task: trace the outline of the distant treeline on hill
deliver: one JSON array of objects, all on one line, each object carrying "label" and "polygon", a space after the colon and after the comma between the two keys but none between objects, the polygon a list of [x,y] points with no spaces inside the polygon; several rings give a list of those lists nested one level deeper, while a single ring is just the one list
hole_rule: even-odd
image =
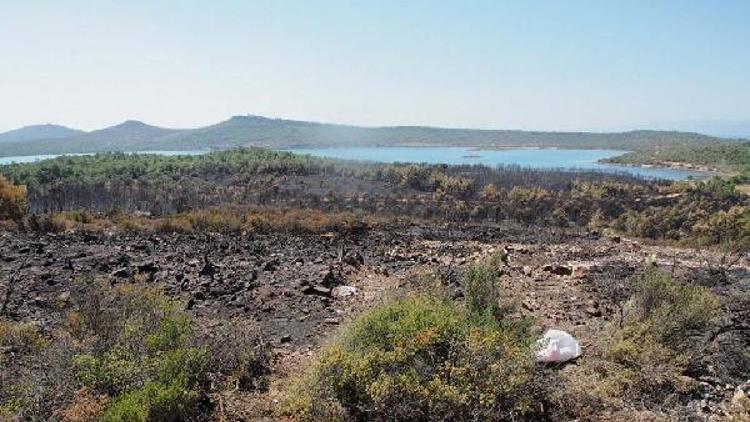
[{"label": "distant treeline on hill", "polygon": [[715,170],[735,172],[746,175],[750,172],[750,142],[724,141],[726,142],[694,145],[674,145],[663,148],[654,148],[630,152],[607,160],[611,162],[623,164],[648,165],[664,166],[674,163],[690,164],[696,166],[704,166]]},{"label": "distant treeline on hill", "polygon": [[247,146],[256,146],[274,148],[378,146],[449,146],[491,148],[528,147],[609,149],[636,151],[668,146],[687,146],[720,144],[728,141],[710,136],[686,132],[641,130],[617,133],[565,132],[550,132],[507,130],[456,129],[410,126],[378,127],[364,127],[269,118],[257,116],[236,116],[221,123],[196,129],[168,129],[152,126],[136,121],[127,121],[119,125],[90,132],[81,132],[54,125],[32,126],[0,134],[0,156],[12,156],[85,152],[224,149]]}]

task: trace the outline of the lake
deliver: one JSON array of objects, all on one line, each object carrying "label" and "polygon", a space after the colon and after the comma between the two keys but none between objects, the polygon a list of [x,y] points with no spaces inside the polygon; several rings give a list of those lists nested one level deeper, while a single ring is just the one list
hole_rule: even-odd
[{"label": "lake", "polygon": [[[610,173],[627,173],[655,179],[684,180],[690,177],[703,178],[710,174],[702,172],[678,169],[633,167],[598,162],[599,160],[616,156],[625,152],[617,150],[578,150],[556,149],[525,149],[481,150],[453,147],[356,147],[346,148],[288,149],[284,150],[300,154],[308,154],[313,156],[388,163],[401,162],[440,164],[480,164],[489,166],[506,165],[516,165],[530,168],[592,170]],[[25,163],[54,158],[60,155],[37,155],[35,156],[0,157],[0,165],[14,163]],[[135,153],[166,155],[200,155],[209,151],[144,151]],[[66,154],[70,155],[91,155],[89,154]]]},{"label": "lake", "polygon": [[626,173],[655,179],[684,180],[692,177],[701,179],[710,175],[705,172],[665,168],[644,168],[597,162],[602,159],[614,157],[627,152],[618,150],[581,150],[559,149],[525,149],[481,150],[453,147],[358,147],[352,148],[289,149],[285,151],[322,157],[390,163],[401,162],[440,164],[480,164],[489,166],[508,165],[517,165],[523,167],[549,169],[561,169],[592,170],[610,173]]}]

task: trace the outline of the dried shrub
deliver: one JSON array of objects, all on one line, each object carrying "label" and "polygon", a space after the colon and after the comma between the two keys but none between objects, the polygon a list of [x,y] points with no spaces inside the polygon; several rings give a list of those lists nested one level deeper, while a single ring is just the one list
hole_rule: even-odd
[{"label": "dried shrub", "polygon": [[26,214],[27,202],[27,194],[25,186],[18,186],[13,184],[0,173],[0,220],[19,220]]},{"label": "dried shrub", "polygon": [[69,405],[60,412],[60,419],[64,422],[96,422],[101,420],[110,398],[105,395],[97,395],[91,389],[83,388],[75,392]]},{"label": "dried shrub", "polygon": [[[20,353],[24,354],[39,351],[45,345],[45,341],[39,330],[35,325],[28,323],[23,323],[0,320],[0,347],[10,349],[15,353]],[[0,362],[2,362],[2,358],[0,355]]]},{"label": "dried shrub", "polygon": [[222,320],[202,321],[203,328],[197,339],[197,343],[209,350],[209,368],[210,372],[228,377],[228,381],[237,389],[244,391],[262,391],[266,389],[266,376],[269,371],[270,349],[263,339],[259,325],[253,321],[238,319]]}]

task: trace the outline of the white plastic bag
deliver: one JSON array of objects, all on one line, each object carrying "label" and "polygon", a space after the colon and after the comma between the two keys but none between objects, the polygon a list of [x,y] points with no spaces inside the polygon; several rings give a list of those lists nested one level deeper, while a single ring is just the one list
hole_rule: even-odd
[{"label": "white plastic bag", "polygon": [[567,332],[559,330],[548,330],[544,335],[542,339],[537,340],[538,349],[536,358],[538,362],[553,363],[559,363],[568,361],[579,357],[581,353],[580,346],[577,340]]}]

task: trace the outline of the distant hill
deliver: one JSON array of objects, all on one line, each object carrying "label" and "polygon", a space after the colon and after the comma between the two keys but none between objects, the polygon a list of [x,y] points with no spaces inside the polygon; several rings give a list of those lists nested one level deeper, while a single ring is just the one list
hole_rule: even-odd
[{"label": "distant hill", "polygon": [[454,146],[488,148],[530,147],[579,148],[631,150],[640,150],[673,145],[699,145],[726,142],[720,138],[686,132],[640,130],[616,133],[564,132],[540,132],[536,131],[457,129],[411,126],[379,127],[365,127],[269,118],[258,116],[235,116],[226,121],[202,128],[185,130],[167,129],[148,125],[141,122],[131,121],[112,127],[53,141],[48,139],[23,142],[7,142],[0,151],[0,156],[87,152],[120,151],[223,149],[244,146],[257,146],[275,148],[316,147],[379,146]]},{"label": "distant hill", "polygon": [[155,150],[152,146],[154,141],[181,131],[177,129],[169,129],[148,125],[140,121],[128,120],[118,125],[94,131],[81,133],[70,137],[55,139],[39,139],[31,141],[5,143],[0,151],[0,156],[15,156],[47,154],[122,151]]},{"label": "distant hill", "polygon": [[78,135],[84,134],[85,132],[63,126],[51,124],[45,124],[41,125],[36,125],[28,126],[2,133],[0,133],[0,143],[9,142],[14,142],[45,139],[57,139],[70,137]]}]

